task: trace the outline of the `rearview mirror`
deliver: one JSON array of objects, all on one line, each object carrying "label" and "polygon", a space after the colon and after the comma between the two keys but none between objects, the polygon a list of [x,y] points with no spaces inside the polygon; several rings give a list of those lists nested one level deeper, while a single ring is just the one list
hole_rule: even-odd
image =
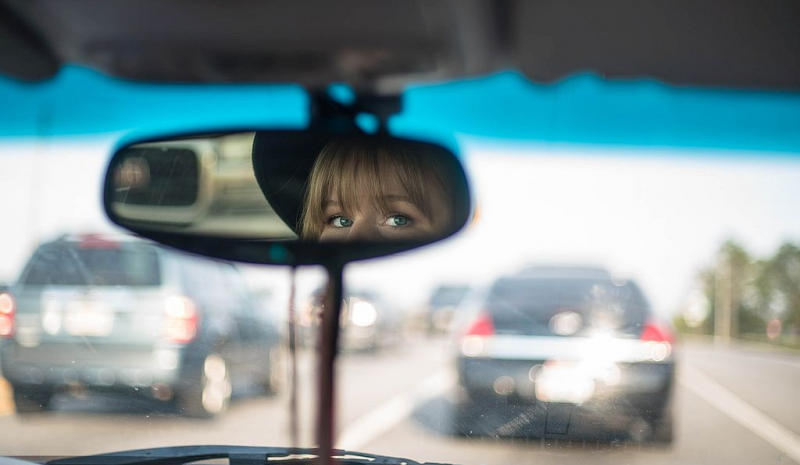
[{"label": "rearview mirror", "polygon": [[138,234],[190,252],[236,261],[301,265],[370,258],[421,246],[452,235],[467,222],[470,211],[470,197],[466,176],[457,157],[442,145],[381,135],[344,134],[315,130],[295,131],[287,130],[196,135],[142,142],[122,147],[112,158],[106,177],[104,199],[106,211],[113,222]]}]

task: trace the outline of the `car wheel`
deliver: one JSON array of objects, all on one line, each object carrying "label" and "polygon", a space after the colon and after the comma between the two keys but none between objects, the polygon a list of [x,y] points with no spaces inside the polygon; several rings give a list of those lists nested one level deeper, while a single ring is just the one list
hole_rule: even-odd
[{"label": "car wheel", "polygon": [[52,391],[48,389],[24,388],[16,386],[13,389],[13,396],[17,414],[24,414],[40,412],[46,409],[53,395]]},{"label": "car wheel", "polygon": [[452,427],[452,431],[455,436],[467,437],[482,436],[481,430],[479,427],[480,419],[479,411],[475,403],[471,401],[464,401],[453,404]]},{"label": "car wheel", "polygon": [[673,443],[674,437],[674,421],[672,411],[667,411],[652,425],[653,432],[652,441],[655,446],[669,447]]},{"label": "car wheel", "polygon": [[181,413],[194,418],[213,418],[225,412],[228,408],[232,392],[232,385],[229,367],[223,357],[217,354],[210,354],[203,361],[200,367],[200,374],[195,378],[199,380],[197,384],[186,389],[178,395]]},{"label": "car wheel", "polygon": [[674,436],[674,429],[672,413],[666,410],[661,417],[649,421],[642,419],[633,421],[629,427],[629,437],[634,443],[650,445],[660,447],[668,447],[672,444]]}]

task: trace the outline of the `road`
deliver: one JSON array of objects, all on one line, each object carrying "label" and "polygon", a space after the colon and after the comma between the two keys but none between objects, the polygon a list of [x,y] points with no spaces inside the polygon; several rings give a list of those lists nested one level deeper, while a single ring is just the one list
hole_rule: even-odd
[{"label": "road", "polygon": [[[644,447],[633,444],[576,443],[496,438],[459,438],[450,434],[452,380],[446,342],[416,339],[397,348],[377,354],[346,354],[339,360],[339,445],[350,449],[406,457],[414,460],[471,464],[548,463],[569,464],[743,464],[800,463],[800,354],[764,350],[759,346],[721,347],[699,341],[682,345],[676,398],[676,441],[671,448]],[[165,407],[143,400],[135,402],[93,395],[82,397],[62,395],[55,399],[52,411],[20,418],[7,405],[7,395],[0,386],[0,452],[4,455],[66,455],[183,444],[290,445],[288,397],[237,396],[226,416],[218,420],[198,421],[181,418]],[[304,387],[301,391],[301,446],[312,443],[313,404],[311,356],[303,356],[300,372]]]}]

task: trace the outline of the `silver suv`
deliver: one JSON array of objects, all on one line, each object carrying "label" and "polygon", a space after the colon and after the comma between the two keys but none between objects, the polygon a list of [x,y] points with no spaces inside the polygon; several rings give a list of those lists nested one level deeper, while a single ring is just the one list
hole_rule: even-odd
[{"label": "silver suv", "polygon": [[0,324],[0,350],[3,374],[12,386],[18,414],[45,409],[54,393],[73,388],[141,393],[165,402],[174,402],[182,414],[209,418],[225,411],[235,388],[257,386],[272,394],[283,382],[281,333],[265,309],[260,309],[234,265],[177,253],[141,240],[125,236],[82,235],[65,237],[39,246],[24,269],[18,282],[0,295],[4,310]]}]

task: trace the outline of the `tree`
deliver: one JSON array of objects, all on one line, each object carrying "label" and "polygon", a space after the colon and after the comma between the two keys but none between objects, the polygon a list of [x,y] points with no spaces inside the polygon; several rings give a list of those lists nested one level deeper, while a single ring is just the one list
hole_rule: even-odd
[{"label": "tree", "polygon": [[705,295],[708,307],[707,310],[707,318],[701,327],[703,334],[714,334],[714,330],[716,323],[715,313],[716,301],[716,269],[714,266],[710,266],[703,269],[699,272],[698,277],[702,291]]},{"label": "tree", "polygon": [[766,321],[759,305],[760,300],[754,296],[759,296],[757,283],[759,276],[758,272],[759,266],[750,256],[743,246],[732,240],[728,240],[721,245],[713,265],[707,267],[701,271],[698,277],[709,306],[708,318],[704,325],[704,332],[725,337],[734,337],[742,333],[764,332]]},{"label": "tree", "polygon": [[781,318],[788,331],[794,334],[800,334],[800,248],[790,243],[784,243],[777,252],[764,266],[759,279],[765,304],[776,316]]},{"label": "tree", "polygon": [[754,260],[741,245],[729,239],[721,245],[714,263],[698,272],[698,283],[708,303],[708,317],[700,329],[703,333],[734,337],[741,334],[752,333],[765,334],[767,321],[779,317],[787,331],[794,334],[800,334],[800,247],[790,243],[784,243],[773,256],[764,260]]},{"label": "tree", "polygon": [[[715,274],[715,313],[717,317],[717,321],[715,333],[733,337],[743,332],[748,332],[754,329],[751,318],[741,319],[740,314],[747,313],[749,317],[754,314],[753,310],[745,307],[747,302],[745,298],[748,288],[753,281],[752,266],[752,261],[749,255],[741,245],[729,239],[721,247],[718,253]],[[745,327],[740,327],[741,323],[746,323]],[[725,319],[720,321],[720,317]]]}]

